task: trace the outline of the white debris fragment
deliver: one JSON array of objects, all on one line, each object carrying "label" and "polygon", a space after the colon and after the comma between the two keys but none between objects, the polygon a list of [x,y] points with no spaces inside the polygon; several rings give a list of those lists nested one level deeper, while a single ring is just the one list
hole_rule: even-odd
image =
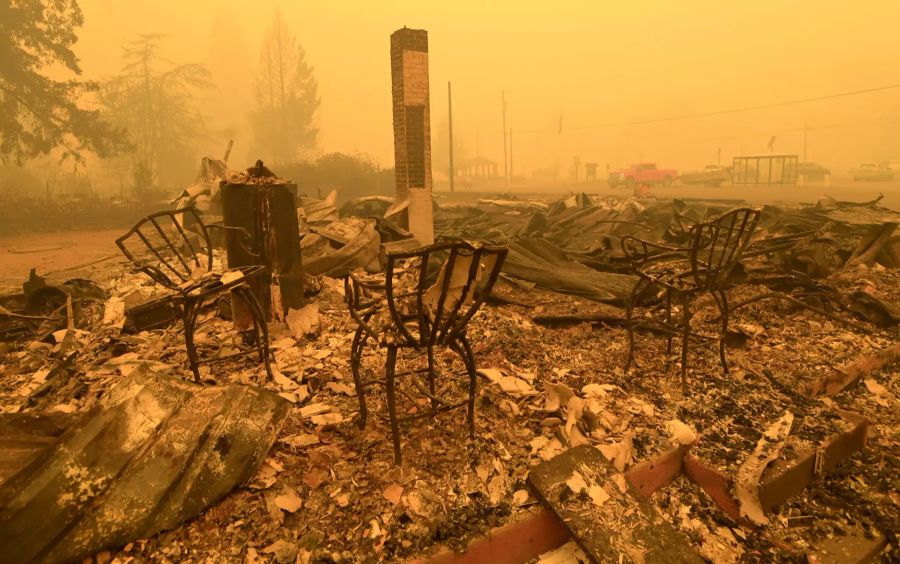
[{"label": "white debris fragment", "polygon": [[680,445],[690,445],[697,441],[698,437],[696,432],[693,428],[679,420],[674,419],[666,421],[665,426],[666,431],[671,436],[674,441]]}]

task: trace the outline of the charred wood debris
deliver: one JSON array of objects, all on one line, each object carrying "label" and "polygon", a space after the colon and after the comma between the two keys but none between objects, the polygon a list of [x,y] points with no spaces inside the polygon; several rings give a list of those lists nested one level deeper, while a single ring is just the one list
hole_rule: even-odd
[{"label": "charred wood debris", "polygon": [[[626,307],[638,277],[623,240],[632,238],[676,248],[688,245],[693,226],[748,204],[740,201],[665,200],[575,195],[557,200],[508,195],[470,200],[435,198],[435,235],[488,243],[509,249],[500,277],[468,329],[479,372],[474,438],[469,437],[465,413],[451,411],[403,428],[403,465],[393,464],[390,424],[373,415],[362,430],[349,353],[357,324],[348,312],[343,279],[351,273],[378,278],[389,252],[416,249],[390,198],[354,199],[337,209],[333,194],[323,200],[297,196],[302,295],[267,323],[272,378],[258,356],[235,354],[255,345],[236,325],[228,291],[197,316],[192,344],[206,357],[226,360],[199,364],[195,385],[178,306],[159,298],[165,289],[120,257],[105,262],[103,280],[75,279],[53,286],[32,270],[20,293],[0,297],[0,561],[195,561],[292,562],[405,560],[461,551],[496,527],[510,526],[548,508],[560,518],[572,540],[538,559],[549,562],[590,561],[861,561],[866,557],[899,558],[900,376],[896,368],[900,312],[900,213],[879,206],[879,200],[844,203],[825,196],[813,205],[761,205],[755,230],[727,284],[731,308],[727,333],[721,334],[721,314],[713,295],[698,295],[691,309],[686,387],[682,390],[679,346],[666,348],[674,330],[666,321],[665,291],[651,284],[635,296],[635,364],[627,371]],[[209,225],[221,219],[221,197],[214,182],[187,189],[176,207],[199,209]],[[224,240],[212,229],[214,283],[230,283]],[[376,380],[384,372],[384,351],[372,346],[361,353],[360,371]],[[399,406],[405,416],[428,412],[431,400],[411,386]],[[675,460],[675,469],[652,488],[640,480],[656,460]],[[436,347],[433,362],[449,372],[467,372],[455,351]],[[397,358],[398,371],[420,371],[428,360],[415,351]],[[384,413],[385,392],[376,386],[367,390],[371,413]],[[233,182],[276,184],[277,179],[243,174]],[[466,391],[464,383],[438,380],[440,391]],[[723,374],[717,343],[723,339],[729,371]],[[659,560],[660,538],[676,548]],[[705,476],[721,477],[719,492]]]}]

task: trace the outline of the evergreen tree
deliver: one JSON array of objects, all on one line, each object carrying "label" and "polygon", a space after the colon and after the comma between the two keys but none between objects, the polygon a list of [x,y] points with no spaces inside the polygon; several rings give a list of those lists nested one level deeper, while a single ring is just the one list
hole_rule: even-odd
[{"label": "evergreen tree", "polygon": [[273,22],[264,37],[257,76],[254,84],[256,107],[250,116],[254,137],[255,149],[259,156],[276,164],[290,162],[315,148],[318,132],[314,120],[316,111],[320,104],[317,92],[317,83],[313,75],[313,69],[306,63],[304,51],[288,28],[281,15],[277,10]]},{"label": "evergreen tree", "polygon": [[201,64],[174,64],[163,59],[159,54],[161,35],[140,35],[125,46],[121,73],[107,81],[100,92],[100,101],[105,107],[110,120],[126,129],[133,149],[127,154],[138,197],[151,197],[158,187],[176,184],[185,180],[181,175],[195,168],[198,152],[196,145],[205,135],[203,119],[197,107],[198,92],[211,86],[207,69]]},{"label": "evergreen tree", "polygon": [[[57,148],[63,148],[62,157],[83,162],[82,151],[90,150],[101,156],[108,155],[123,146],[124,137],[121,132],[104,121],[99,111],[81,105],[86,94],[99,88],[95,82],[78,80],[82,70],[72,49],[77,40],[76,30],[83,25],[83,15],[76,0],[4,0],[0,5],[0,162],[22,164],[25,160],[49,153]],[[73,76],[66,80],[52,80],[44,74],[50,66],[64,69]]]},{"label": "evergreen tree", "polygon": [[247,118],[247,110],[252,99],[252,86],[255,64],[244,39],[245,27],[230,5],[226,4],[212,14],[208,38],[208,52],[205,63],[217,88],[208,90],[202,101],[208,130],[215,139],[215,146],[222,147],[213,155],[220,156],[229,139],[235,140],[235,147],[231,154],[231,162],[238,168],[254,162],[256,157],[249,154],[252,133]]}]

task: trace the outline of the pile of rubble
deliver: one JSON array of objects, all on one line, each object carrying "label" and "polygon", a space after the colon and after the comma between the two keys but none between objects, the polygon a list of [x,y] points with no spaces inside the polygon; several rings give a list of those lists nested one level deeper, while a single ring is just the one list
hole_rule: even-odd
[{"label": "pile of rubble", "polygon": [[[653,547],[636,534],[648,526],[689,554],[717,562],[789,559],[808,555],[823,561],[849,546],[897,557],[900,511],[896,474],[900,381],[892,363],[900,352],[900,237],[894,233],[900,214],[878,207],[878,200],[858,205],[824,198],[813,206],[764,207],[757,236],[743,263],[747,278],[731,292],[734,303],[747,303],[733,314],[728,341],[732,370],[723,376],[714,346],[693,347],[686,395],[679,389],[677,357],[667,358],[665,337],[639,332],[638,369],[625,372],[624,302],[636,281],[620,245],[625,236],[682,244],[690,225],[733,207],[737,203],[597,198],[581,194],[557,202],[503,198],[437,206],[434,227],[438,235],[486,240],[509,246],[510,253],[489,304],[468,325],[481,376],[475,439],[467,439],[464,414],[451,413],[404,430],[404,465],[392,466],[389,425],[375,416],[362,432],[354,424],[358,407],[348,360],[355,323],[347,313],[340,276],[357,269],[377,271],[384,252],[416,244],[394,223],[388,203],[364,198],[336,210],[333,200],[301,199],[303,261],[314,297],[300,318],[272,330],[273,380],[252,357],[201,366],[205,386],[193,386],[179,324],[143,331],[129,330],[126,312],[155,295],[154,282],[120,264],[102,287],[82,281],[45,291],[36,276],[22,295],[0,298],[0,501],[0,538],[23,552],[5,555],[65,560],[96,554],[96,561],[199,558],[288,562],[423,559],[475,546],[489,530],[530,522],[547,506],[560,517],[554,526],[577,541],[547,556],[549,562],[603,557],[608,538],[637,539],[616,549],[633,561],[653,561]],[[181,457],[171,471],[192,476],[191,480],[170,482],[132,470],[122,476],[100,451],[89,465],[90,448],[148,458],[178,429],[202,458]],[[225,397],[236,389],[254,390],[252,399],[216,407],[222,421],[236,421],[259,409],[270,423],[234,431],[227,424],[198,427],[202,410],[184,407],[182,420],[124,421],[119,413],[156,413],[171,402],[189,406],[205,393]],[[243,344],[224,306],[203,314],[195,340],[206,356],[226,357]],[[146,502],[166,506],[143,521],[107,528],[127,483],[144,475]],[[53,516],[57,528],[15,543],[27,516],[45,514],[75,484],[92,510]],[[717,334],[716,304],[709,296],[697,299],[694,324],[700,336]],[[208,441],[209,435],[242,437],[247,455],[239,468],[215,468],[232,446]],[[31,498],[26,486],[38,476],[56,477],[58,488]],[[363,357],[363,370],[373,376],[383,372],[384,353],[371,348]],[[658,295],[642,300],[642,316],[658,316]],[[418,370],[426,360],[410,353],[399,360],[406,370]],[[385,413],[383,394],[371,390],[373,413]],[[224,476],[210,492],[196,485],[209,475]],[[454,372],[462,369],[455,354],[436,358]],[[125,435],[100,432],[117,424],[129,430]],[[22,431],[39,420],[46,432]],[[105,437],[90,443],[86,428]],[[428,408],[424,397],[412,410]]]}]

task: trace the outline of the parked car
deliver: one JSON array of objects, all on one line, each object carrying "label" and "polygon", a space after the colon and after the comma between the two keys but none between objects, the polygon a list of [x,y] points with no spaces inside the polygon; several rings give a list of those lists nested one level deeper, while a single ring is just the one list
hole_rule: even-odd
[{"label": "parked car", "polygon": [[624,185],[631,188],[638,184],[660,184],[667,186],[671,184],[677,176],[677,171],[673,169],[658,169],[656,163],[641,163],[632,165],[626,169],[610,172],[608,180],[610,187],[614,187]]},{"label": "parked car", "polygon": [[678,180],[687,185],[703,185],[716,187],[726,182],[730,182],[732,178],[730,167],[718,165],[707,165],[701,170],[686,172],[679,176]]},{"label": "parked car", "polygon": [[866,163],[861,165],[853,171],[853,177],[854,181],[891,181],[894,177],[894,173],[891,169],[884,165],[880,165],[872,163]]},{"label": "parked car", "polygon": [[826,176],[830,176],[830,171],[820,164],[812,162],[802,162],[797,165],[797,172],[798,176],[803,176],[806,181],[813,181],[824,180]]}]

